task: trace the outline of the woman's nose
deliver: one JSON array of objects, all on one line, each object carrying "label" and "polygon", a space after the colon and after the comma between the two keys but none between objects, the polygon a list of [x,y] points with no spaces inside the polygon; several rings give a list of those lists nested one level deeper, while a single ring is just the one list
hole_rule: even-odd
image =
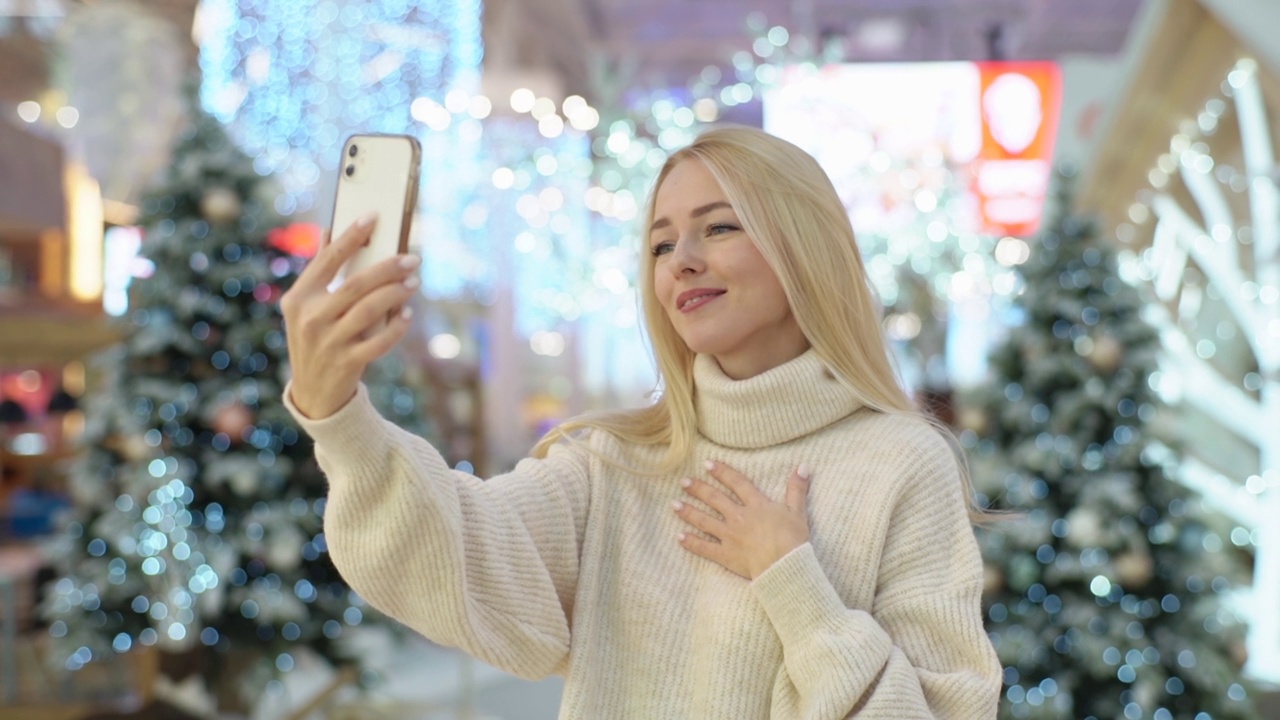
[{"label": "woman's nose", "polygon": [[672,252],[671,270],[676,274],[695,274],[705,269],[705,263],[700,249],[696,240],[688,239],[682,239],[677,242]]}]

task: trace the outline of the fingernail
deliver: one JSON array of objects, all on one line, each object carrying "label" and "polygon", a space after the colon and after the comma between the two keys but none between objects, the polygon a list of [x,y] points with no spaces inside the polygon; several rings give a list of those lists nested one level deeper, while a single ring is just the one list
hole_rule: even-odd
[{"label": "fingernail", "polygon": [[796,474],[801,478],[806,480],[809,479],[811,472],[809,468],[806,463],[801,463],[797,469]]},{"label": "fingernail", "polygon": [[408,306],[404,306],[400,312],[400,316],[404,319],[410,319],[413,315],[413,311],[412,307]]},{"label": "fingernail", "polygon": [[411,270],[416,268],[422,263],[422,257],[415,255],[404,255],[399,261],[400,266],[405,269]]},{"label": "fingernail", "polygon": [[376,221],[378,216],[376,212],[370,211],[358,217],[356,221],[356,225],[361,228],[365,228],[371,225]]},{"label": "fingernail", "polygon": [[676,539],[680,542],[684,542],[686,538],[686,534],[687,533],[681,532],[677,534]]},{"label": "fingernail", "polygon": [[672,503],[672,507],[674,511],[679,511],[683,508],[684,504],[680,501],[677,500]]},{"label": "fingernail", "polygon": [[407,278],[403,281],[403,285],[408,289],[415,289],[421,284],[421,280],[418,276],[414,275]]},{"label": "fingernail", "polygon": [[680,485],[685,488],[691,487],[693,481],[689,478],[684,478],[680,480]]},{"label": "fingernail", "polygon": [[704,465],[708,471],[714,470],[717,464],[713,461],[707,460]]}]

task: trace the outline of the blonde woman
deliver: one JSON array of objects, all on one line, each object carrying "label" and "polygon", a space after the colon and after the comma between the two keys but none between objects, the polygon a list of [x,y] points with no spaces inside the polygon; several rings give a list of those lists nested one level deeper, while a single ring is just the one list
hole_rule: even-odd
[{"label": "blonde woman", "polygon": [[283,301],[294,375],[285,399],[309,435],[331,484],[325,520],[329,551],[347,581],[368,601],[427,637],[523,677],[565,676],[561,717],[588,720],[623,718],[994,718],[1001,685],[1000,668],[980,618],[982,566],[974,536],[966,475],[943,431],[916,412],[895,379],[849,220],[827,176],[810,155],[757,129],[727,128],[707,132],[664,164],[648,207],[642,286],[646,324],[662,379],[661,396],[648,408],[582,417],[553,430],[512,472],[485,481],[449,468],[434,447],[378,416],[359,381],[366,364],[390,349],[405,333],[407,317],[366,338],[363,332],[414,293],[414,261],[389,261],[326,291],[337,269],[369,235],[368,224],[353,227],[318,255]]}]

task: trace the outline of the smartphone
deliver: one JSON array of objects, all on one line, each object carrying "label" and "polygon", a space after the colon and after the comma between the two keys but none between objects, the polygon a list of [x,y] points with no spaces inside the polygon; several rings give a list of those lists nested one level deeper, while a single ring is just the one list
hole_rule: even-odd
[{"label": "smartphone", "polygon": [[409,237],[412,218],[417,202],[422,151],[417,139],[407,135],[383,134],[356,134],[348,138],[343,146],[330,230],[332,239],[336,239],[350,227],[356,219],[369,212],[377,212],[378,218],[371,240],[339,271],[337,285],[345,278],[385,259],[409,252]]}]

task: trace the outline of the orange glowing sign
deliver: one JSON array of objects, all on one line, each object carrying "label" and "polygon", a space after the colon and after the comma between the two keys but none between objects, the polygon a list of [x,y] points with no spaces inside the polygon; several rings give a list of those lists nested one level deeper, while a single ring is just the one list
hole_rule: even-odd
[{"label": "orange glowing sign", "polygon": [[318,250],[322,231],[318,225],[311,223],[294,223],[289,225],[271,230],[268,234],[268,241],[270,245],[281,251],[299,258],[312,258]]},{"label": "orange glowing sign", "polygon": [[1061,108],[1060,69],[1052,62],[947,62],[939,63],[863,63],[826,65],[820,68],[798,65],[785,68],[776,87],[764,99],[764,129],[797,144],[815,157],[828,172],[848,210],[856,232],[891,237],[917,233],[922,216],[936,216],[951,232],[1027,236],[1038,228],[1048,185]]},{"label": "orange glowing sign", "polygon": [[1061,106],[1061,78],[1058,66],[1051,62],[977,62],[980,75],[982,134],[981,149],[971,165],[974,192],[978,199],[981,231],[992,235],[1029,236],[1037,231],[1047,193]]}]

